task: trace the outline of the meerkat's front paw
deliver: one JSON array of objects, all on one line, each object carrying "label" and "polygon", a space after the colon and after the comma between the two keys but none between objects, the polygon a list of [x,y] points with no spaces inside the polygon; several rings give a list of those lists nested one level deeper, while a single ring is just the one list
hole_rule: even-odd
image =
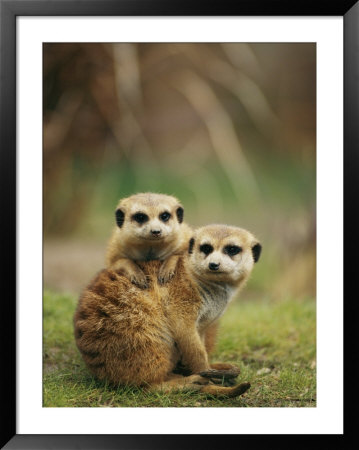
[{"label": "meerkat's front paw", "polygon": [[121,258],[111,265],[110,269],[120,275],[125,277],[138,287],[143,288],[148,288],[148,281],[146,275],[136,263],[128,259],[125,258]]},{"label": "meerkat's front paw", "polygon": [[163,262],[160,268],[158,275],[158,281],[162,284],[166,283],[172,279],[175,274],[176,267],[178,260],[178,256],[174,255],[173,255]]},{"label": "meerkat's front paw", "polygon": [[131,282],[137,286],[143,289],[144,289],[148,288],[148,284],[146,278],[140,279],[137,277],[134,276],[130,278]]},{"label": "meerkat's front paw", "polygon": [[162,270],[162,268],[161,266],[158,276],[158,282],[159,280],[160,284],[164,284],[171,280],[175,274],[175,272],[174,271],[170,271]]},{"label": "meerkat's front paw", "polygon": [[136,270],[136,273],[131,273],[129,277],[130,281],[137,286],[144,289],[148,288],[148,281],[145,274],[140,270],[137,272]]}]

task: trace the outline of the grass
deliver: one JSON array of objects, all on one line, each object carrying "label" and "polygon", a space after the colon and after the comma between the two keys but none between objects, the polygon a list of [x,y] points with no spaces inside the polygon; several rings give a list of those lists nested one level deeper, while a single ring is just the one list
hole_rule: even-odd
[{"label": "grass", "polygon": [[232,303],[222,318],[217,347],[211,361],[229,362],[241,366],[241,373],[237,381],[250,381],[251,389],[240,398],[221,400],[199,394],[187,393],[147,393],[140,389],[125,387],[111,388],[106,383],[97,381],[88,372],[76,347],[73,336],[72,318],[76,305],[77,299],[70,295],[59,294],[51,291],[45,291],[44,297],[43,372],[43,406],[48,407],[312,407],[316,406],[315,329],[315,303],[314,299],[298,300],[283,300],[275,302],[267,300],[237,300]]}]

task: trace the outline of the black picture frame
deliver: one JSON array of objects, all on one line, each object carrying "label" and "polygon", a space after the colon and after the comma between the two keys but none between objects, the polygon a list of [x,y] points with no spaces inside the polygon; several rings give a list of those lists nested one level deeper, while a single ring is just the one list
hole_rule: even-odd
[{"label": "black picture frame", "polygon": [[[1,448],[12,449],[56,449],[60,448],[109,449],[115,448],[136,449],[198,448],[204,446],[208,448],[223,447],[228,445],[266,443],[280,435],[134,435],[16,435],[16,17],[21,16],[247,16],[342,16],[344,20],[344,180],[345,235],[351,237],[344,240],[344,252],[347,269],[344,273],[344,283],[348,293],[355,278],[354,269],[350,270],[349,257],[353,252],[354,238],[358,233],[358,222],[354,214],[355,184],[359,167],[358,137],[359,129],[359,6],[358,0],[343,0],[335,2],[309,1],[294,2],[270,0],[260,0],[229,2],[225,1],[202,4],[198,2],[154,0],[0,0],[0,48],[1,52],[0,97],[0,175],[3,220],[0,220],[3,258],[2,285],[5,289],[2,300],[2,317],[6,317],[1,325],[2,343],[2,401]],[[355,316],[353,302],[345,305],[346,342],[352,341]],[[353,359],[348,357],[349,349],[345,346],[345,373],[354,372]],[[355,415],[345,418],[345,435],[353,430]],[[298,444],[310,440],[313,445],[319,436],[297,435]],[[345,405],[351,392],[348,387],[345,391]],[[343,435],[331,435],[332,439],[342,439]]]}]

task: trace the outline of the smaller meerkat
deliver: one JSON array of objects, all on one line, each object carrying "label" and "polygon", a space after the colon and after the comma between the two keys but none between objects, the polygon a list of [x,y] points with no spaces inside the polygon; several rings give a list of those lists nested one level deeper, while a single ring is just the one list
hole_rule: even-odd
[{"label": "smaller meerkat", "polygon": [[[166,284],[159,283],[157,277],[160,260],[138,263],[149,279],[149,289],[143,290],[135,286],[125,277],[111,270],[102,270],[81,295],[74,318],[75,337],[77,345],[90,371],[98,378],[109,381],[112,385],[125,384],[145,387],[156,390],[182,390],[197,391],[218,396],[232,397],[240,395],[250,387],[249,382],[234,386],[219,386],[211,381],[219,375],[229,379],[239,373],[234,366],[227,364],[209,364],[206,337],[224,311],[230,300],[245,284],[261,251],[261,245],[251,233],[240,228],[221,225],[213,225],[199,228],[190,240],[188,252],[179,258],[175,276]],[[191,375],[186,377],[174,372],[180,363]]]},{"label": "smaller meerkat", "polygon": [[[202,344],[208,355],[215,345],[215,338],[219,319],[229,303],[244,287],[250,275],[254,265],[259,259],[262,247],[258,240],[248,231],[237,227],[217,224],[203,227],[196,230],[189,243],[189,257],[186,262],[187,270],[195,284],[201,301],[196,321],[196,328]],[[188,363],[185,358],[180,361],[185,366],[195,367],[193,363]],[[220,364],[212,367],[220,369],[226,366]]]},{"label": "smaller meerkat", "polygon": [[167,195],[154,193],[140,193],[121,200],[116,209],[116,226],[109,241],[106,254],[106,266],[112,270],[123,273],[133,283],[143,288],[147,287],[146,276],[135,261],[161,260],[163,262],[159,270],[158,278],[160,282],[165,283],[174,275],[179,255],[186,250],[191,231],[190,227],[183,222],[184,210],[181,204],[175,197]]}]

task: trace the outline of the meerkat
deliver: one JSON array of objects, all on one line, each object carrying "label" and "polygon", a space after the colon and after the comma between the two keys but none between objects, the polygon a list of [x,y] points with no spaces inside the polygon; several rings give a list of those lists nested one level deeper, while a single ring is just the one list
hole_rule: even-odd
[{"label": "meerkat", "polygon": [[143,288],[147,288],[147,280],[144,273],[135,261],[163,260],[158,275],[158,279],[161,283],[165,283],[174,275],[179,255],[185,251],[191,234],[191,228],[183,222],[184,210],[179,201],[174,196],[152,193],[140,193],[121,200],[116,209],[116,225],[113,231],[107,247],[106,258],[106,267],[115,271],[120,272],[133,283]]},{"label": "meerkat", "polygon": [[[139,262],[140,266],[149,279],[149,289],[143,290],[131,283],[127,278],[112,270],[103,269],[81,295],[74,318],[74,326],[76,343],[89,370],[99,379],[106,380],[114,385],[126,384],[164,391],[181,390],[197,391],[217,396],[232,397],[240,395],[250,387],[250,383],[243,383],[236,386],[220,386],[211,381],[220,375],[227,379],[235,377],[240,373],[234,366],[227,364],[210,365],[206,348],[206,331],[210,330],[224,311],[231,298],[244,286],[261,251],[261,245],[251,233],[243,229],[221,225],[214,225],[199,228],[189,242],[188,252],[179,257],[175,276],[166,284],[159,283],[157,275],[160,268],[160,261]],[[186,377],[174,372],[179,362],[191,375]]]},{"label": "meerkat", "polygon": [[259,259],[262,247],[258,240],[248,231],[240,228],[223,225],[210,225],[199,229],[189,243],[189,254],[194,254],[187,260],[188,268],[192,276],[196,281],[196,285],[202,300],[202,308],[199,312],[197,323],[197,328],[208,354],[214,349],[219,319],[229,302],[244,288],[254,265]]}]

